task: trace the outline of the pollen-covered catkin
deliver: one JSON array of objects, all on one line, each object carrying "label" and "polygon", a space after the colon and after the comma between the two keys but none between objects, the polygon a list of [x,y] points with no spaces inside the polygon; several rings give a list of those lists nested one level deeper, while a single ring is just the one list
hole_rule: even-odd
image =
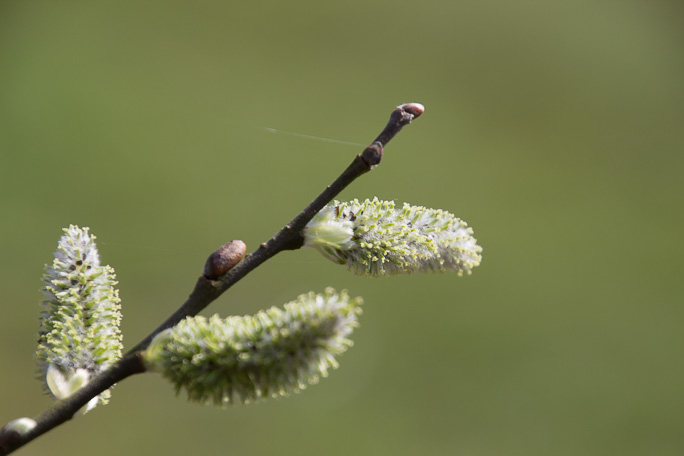
[{"label": "pollen-covered catkin", "polygon": [[263,398],[280,396],[299,391],[327,376],[329,369],[338,367],[336,357],[352,345],[349,335],[358,324],[357,318],[361,311],[361,298],[350,299],[347,293],[327,288],[323,294],[308,293],[285,305],[283,310],[274,307],[251,316],[234,316],[223,319],[217,315],[207,318],[200,316],[186,318],[177,325],[158,334],[142,356],[148,370],[160,373],[174,384],[177,392],[185,389],[189,400],[203,403],[212,402],[218,405],[252,402]]},{"label": "pollen-covered catkin", "polygon": [[465,273],[470,274],[472,269],[480,264],[482,249],[473,236],[473,231],[465,222],[446,211],[405,204],[398,209],[393,201],[374,200],[342,202],[336,201],[322,209],[307,225],[304,231],[305,246],[313,247],[334,262],[347,265],[356,274],[376,277],[404,273],[455,270],[461,275]]},{"label": "pollen-covered catkin", "polygon": [[[96,374],[110,366],[121,357],[122,344],[119,326],[121,318],[118,292],[113,286],[117,284],[113,268],[101,265],[94,237],[89,233],[89,229],[71,225],[60,240],[51,265],[47,265],[44,277],[44,289],[43,309],[41,314],[37,353],[39,377],[49,391],[58,399],[64,399],[86,384]],[[107,390],[91,401],[86,407],[85,411],[92,409],[97,403],[106,404],[111,392]]]}]

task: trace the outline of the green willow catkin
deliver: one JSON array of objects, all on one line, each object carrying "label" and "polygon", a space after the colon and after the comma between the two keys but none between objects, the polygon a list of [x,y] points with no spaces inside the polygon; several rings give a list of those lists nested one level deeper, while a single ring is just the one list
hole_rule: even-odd
[{"label": "green willow catkin", "polygon": [[343,353],[352,343],[349,336],[358,323],[357,318],[361,311],[361,298],[350,299],[346,292],[337,293],[329,287],[323,294],[308,293],[285,305],[284,310],[274,307],[251,316],[235,316],[224,319],[217,315],[207,318],[200,316],[186,318],[177,325],[157,335],[142,356],[148,370],[160,373],[174,384],[177,392],[185,389],[189,400],[204,403],[212,402],[217,405],[253,402],[262,398],[282,396],[299,391],[327,376],[329,369],[338,366],[335,356]]},{"label": "green willow catkin", "polygon": [[[64,399],[86,384],[96,374],[110,366],[121,357],[122,339],[119,327],[121,318],[118,292],[113,286],[117,284],[113,268],[100,265],[99,255],[94,241],[95,237],[89,234],[89,229],[71,225],[60,239],[52,265],[46,265],[43,307],[41,314],[37,355],[39,366],[39,377],[54,396],[59,399]],[[109,389],[89,402],[84,411],[92,409],[97,403],[106,404],[110,394]]]},{"label": "green willow catkin", "polygon": [[356,274],[376,277],[381,276],[417,272],[455,270],[461,275],[465,273],[470,274],[472,269],[480,264],[482,248],[478,245],[471,228],[463,221],[446,211],[405,204],[397,209],[393,201],[374,200],[343,202],[336,201],[322,209],[307,225],[304,231],[305,245],[315,248],[326,257],[339,264],[344,264]]}]

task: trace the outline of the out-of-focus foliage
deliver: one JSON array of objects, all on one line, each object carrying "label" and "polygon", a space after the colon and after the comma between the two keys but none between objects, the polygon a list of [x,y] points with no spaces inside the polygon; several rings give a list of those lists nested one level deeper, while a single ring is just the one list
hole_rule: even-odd
[{"label": "out-of-focus foliage", "polygon": [[0,4],[0,310],[0,409],[2,422],[36,414],[50,404],[33,377],[42,270],[64,225],[89,226],[98,236],[100,254],[116,269],[122,303],[124,341],[129,348],[185,300],[209,253],[228,240],[243,239],[250,252],[282,226],[340,172],[362,148],[290,135],[286,132],[366,144],[380,131],[394,105],[411,101],[423,103],[427,111],[387,146],[382,164],[341,194],[340,201],[375,197],[448,210],[472,224],[485,253],[483,263],[468,279],[447,273],[370,279],[351,275],[311,250],[278,254],[207,309],[206,315],[252,314],[307,291],[331,286],[365,298],[363,321],[350,350],[327,381],[298,395],[249,407],[220,410],[175,399],[172,386],[153,375],[130,378],[114,389],[110,404],[33,442],[22,454],[87,454],[96,443],[99,454],[233,454],[360,455],[468,454],[473,455],[681,455],[684,450],[684,345],[681,267],[683,253],[684,43],[682,2],[676,0],[581,2],[537,1],[427,2],[359,0],[332,2],[119,1],[113,2],[3,0]]}]

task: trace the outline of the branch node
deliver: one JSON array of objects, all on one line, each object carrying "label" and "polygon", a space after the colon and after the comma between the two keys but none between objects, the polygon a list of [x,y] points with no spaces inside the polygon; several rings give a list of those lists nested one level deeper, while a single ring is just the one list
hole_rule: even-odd
[{"label": "branch node", "polygon": [[379,141],[375,141],[365,149],[359,156],[362,161],[370,168],[377,165],[381,162],[383,151],[383,145]]}]

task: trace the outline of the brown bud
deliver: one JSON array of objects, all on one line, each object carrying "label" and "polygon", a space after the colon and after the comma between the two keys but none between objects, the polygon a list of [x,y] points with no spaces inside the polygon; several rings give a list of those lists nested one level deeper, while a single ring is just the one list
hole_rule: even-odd
[{"label": "brown bud", "polygon": [[240,240],[234,240],[225,244],[211,254],[205,263],[203,275],[208,279],[213,280],[219,277],[239,263],[245,254],[246,250],[246,245]]},{"label": "brown bud", "polygon": [[383,145],[379,141],[375,141],[364,150],[360,155],[364,162],[370,167],[375,166],[379,164],[382,158],[383,152]]},{"label": "brown bud", "polygon": [[412,115],[415,118],[419,117],[424,111],[425,109],[423,105],[419,103],[408,103],[398,106],[398,108],[407,112]]}]

